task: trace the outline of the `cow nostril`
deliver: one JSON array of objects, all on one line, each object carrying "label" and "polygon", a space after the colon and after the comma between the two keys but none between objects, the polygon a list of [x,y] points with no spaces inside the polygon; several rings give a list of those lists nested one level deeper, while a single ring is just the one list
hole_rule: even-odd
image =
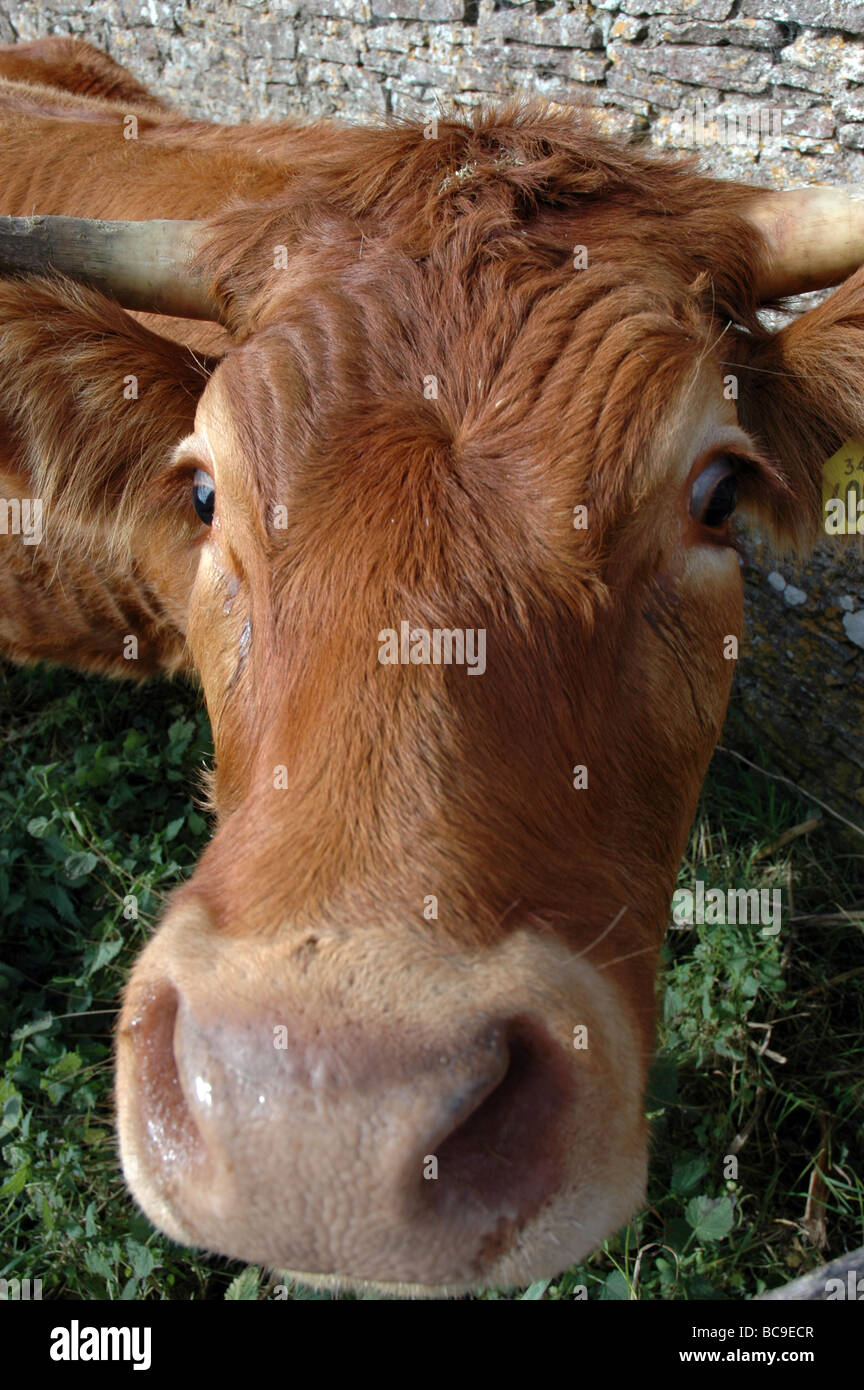
[{"label": "cow nostril", "polygon": [[132,1047],[134,1068],[138,1091],[142,1133],[140,1139],[165,1166],[191,1162],[204,1156],[204,1144],[185,1097],[177,1063],[176,1048],[177,1023],[180,1010],[180,995],[172,984],[164,983],[146,992],[124,1032]]},{"label": "cow nostril", "polygon": [[543,1205],[562,1180],[566,1156],[553,1140],[562,1110],[573,1103],[573,1080],[561,1050],[535,1025],[520,1020],[508,1029],[508,1061],[502,1078],[437,1146],[437,1180],[424,1183],[424,1199],[438,1216],[464,1221],[472,1212],[479,1217],[495,1214],[509,1226],[523,1223]]}]

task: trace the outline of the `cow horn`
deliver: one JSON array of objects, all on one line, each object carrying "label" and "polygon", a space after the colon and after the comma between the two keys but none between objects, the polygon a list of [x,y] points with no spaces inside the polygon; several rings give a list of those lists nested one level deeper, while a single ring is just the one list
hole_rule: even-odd
[{"label": "cow horn", "polygon": [[59,272],[111,295],[127,309],[186,318],[219,321],[221,309],[201,277],[190,267],[205,224],[193,221],[159,220],[135,221],[109,221],[47,215],[0,217],[0,274]]},{"label": "cow horn", "polygon": [[744,215],[761,233],[767,248],[765,271],[759,286],[762,302],[836,285],[864,264],[864,187],[852,186],[844,189],[821,186],[770,193],[758,197]]}]

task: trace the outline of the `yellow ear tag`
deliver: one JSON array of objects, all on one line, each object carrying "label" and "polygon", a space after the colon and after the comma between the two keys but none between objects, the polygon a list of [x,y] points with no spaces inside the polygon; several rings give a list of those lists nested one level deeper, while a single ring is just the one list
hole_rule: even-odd
[{"label": "yellow ear tag", "polygon": [[864,496],[864,443],[855,437],[844,442],[838,450],[823,464],[822,485],[823,517],[826,532],[830,534],[856,534],[861,501]]}]

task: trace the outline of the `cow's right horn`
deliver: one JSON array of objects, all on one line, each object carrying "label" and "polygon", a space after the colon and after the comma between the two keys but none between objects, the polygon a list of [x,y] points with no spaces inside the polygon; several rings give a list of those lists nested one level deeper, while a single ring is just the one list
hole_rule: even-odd
[{"label": "cow's right horn", "polygon": [[177,317],[218,321],[221,316],[220,306],[192,264],[205,224],[193,221],[159,220],[135,221],[109,221],[47,215],[0,217],[0,274],[59,272],[111,295],[125,308]]}]

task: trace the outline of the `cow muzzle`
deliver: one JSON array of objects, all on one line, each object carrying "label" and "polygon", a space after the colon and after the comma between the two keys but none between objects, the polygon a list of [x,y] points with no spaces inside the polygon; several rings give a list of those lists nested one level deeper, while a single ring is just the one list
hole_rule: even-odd
[{"label": "cow muzzle", "polygon": [[446,948],[421,932],[309,930],[257,941],[216,934],[204,904],[187,893],[145,950],[130,980],[118,1034],[118,1111],[124,1169],[132,1191],[153,1221],[175,1239],[295,1275],[307,1283],[392,1290],[417,1295],[516,1285],[559,1273],[627,1219],[642,1196],[645,1167],[642,1050],[625,1001],[611,981],[555,942],[517,931],[494,947],[470,954]]}]

